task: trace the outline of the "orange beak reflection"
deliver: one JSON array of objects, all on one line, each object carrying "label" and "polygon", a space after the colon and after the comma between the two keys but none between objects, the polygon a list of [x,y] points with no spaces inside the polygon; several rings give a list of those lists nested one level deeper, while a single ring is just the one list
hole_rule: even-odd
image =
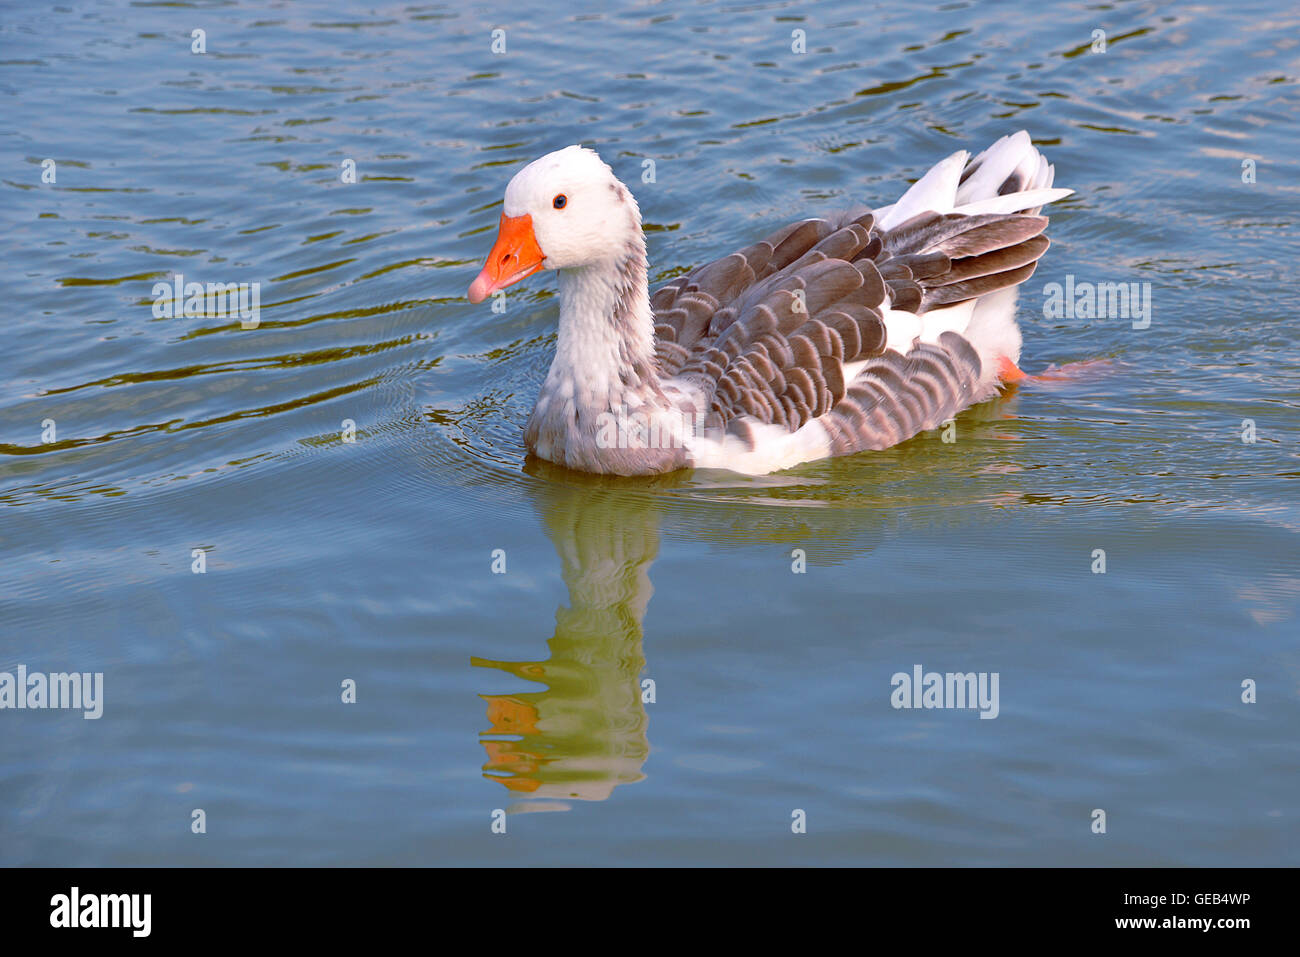
[{"label": "orange beak reflection", "polygon": [[502,214],[497,238],[482,270],[467,290],[470,303],[480,303],[491,294],[513,284],[542,269],[544,255],[536,241],[530,215],[511,217]]}]

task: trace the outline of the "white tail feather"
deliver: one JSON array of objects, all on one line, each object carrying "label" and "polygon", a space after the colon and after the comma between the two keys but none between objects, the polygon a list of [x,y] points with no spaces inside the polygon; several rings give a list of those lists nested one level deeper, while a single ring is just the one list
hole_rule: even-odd
[{"label": "white tail feather", "polygon": [[909,188],[896,204],[876,211],[876,221],[879,229],[888,230],[923,212],[931,211],[943,213],[951,212],[957,195],[960,176],[970,154],[963,150],[951,155],[934,166],[919,180]]},{"label": "white tail feather", "polygon": [[[1072,190],[1052,187],[1055,170],[1033,145],[1026,130],[1001,138],[973,159],[977,169],[961,183],[960,178],[967,164],[967,152],[958,151],[937,164],[907,190],[897,203],[874,210],[879,228],[890,229],[923,212],[974,214],[1007,214],[1035,209],[1072,194]],[[890,310],[885,314],[889,348],[897,348],[914,335],[927,342],[936,341],[943,331],[958,331],[975,347],[983,366],[980,388],[985,397],[996,388],[1002,359],[1018,363],[1023,339],[1015,319],[1018,289],[1012,287],[982,296],[978,299],[928,312],[918,325],[915,317]],[[999,196],[999,191],[1012,175],[1018,176],[1023,189]]]},{"label": "white tail feather", "polygon": [[1075,191],[1065,188],[1037,188],[1014,193],[992,197],[959,205],[953,208],[953,212],[969,215],[988,213],[1012,213],[1039,207],[1070,195]]}]

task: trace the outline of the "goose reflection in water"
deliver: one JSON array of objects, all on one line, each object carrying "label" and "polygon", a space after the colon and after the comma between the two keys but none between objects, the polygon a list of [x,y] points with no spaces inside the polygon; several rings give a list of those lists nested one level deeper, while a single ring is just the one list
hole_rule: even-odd
[{"label": "goose reflection in water", "polygon": [[479,735],[487,756],[482,773],[522,798],[510,811],[569,810],[569,801],[604,801],[621,785],[642,781],[649,750],[647,709],[641,682],[646,665],[642,624],[653,590],[648,572],[659,551],[661,522],[667,513],[673,531],[719,550],[770,548],[786,562],[792,548],[806,548],[814,563],[852,561],[869,552],[896,529],[900,511],[923,524],[951,524],[1022,493],[1012,467],[1007,475],[1006,448],[1019,440],[1000,431],[1014,419],[1014,392],[962,414],[962,425],[999,440],[963,450],[964,472],[998,473],[989,484],[956,481],[950,448],[935,436],[872,454],[872,484],[864,484],[860,468],[846,459],[823,468],[848,469],[847,482],[835,470],[738,480],[728,473],[686,472],[635,478],[583,475],[530,457],[525,470],[536,481],[529,489],[558,555],[569,598],[557,611],[555,633],[548,641],[549,657],[542,661],[504,661],[473,657],[470,663],[544,686],[540,691],[486,695],[488,728]]},{"label": "goose reflection in water", "polygon": [[[561,562],[570,601],[556,611],[556,626],[545,661],[511,662],[472,658],[473,665],[504,671],[521,679],[546,685],[545,690],[511,694],[485,694],[489,727],[480,737],[487,754],[483,774],[522,796],[537,799],[603,801],[617,786],[642,780],[648,751],[647,716],[640,679],[645,665],[642,622],[652,591],[648,570],[659,548],[659,505],[643,491],[637,493],[608,488],[544,484],[537,488],[537,502]],[[512,811],[556,809],[551,806],[523,804]]]}]

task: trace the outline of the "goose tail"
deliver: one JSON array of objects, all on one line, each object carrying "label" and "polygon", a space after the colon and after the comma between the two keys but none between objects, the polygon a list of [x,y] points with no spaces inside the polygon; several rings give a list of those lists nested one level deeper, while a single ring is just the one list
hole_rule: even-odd
[{"label": "goose tail", "polygon": [[[878,227],[888,231],[884,245],[917,257],[945,252],[954,268],[942,278],[943,286],[919,281],[924,291],[922,341],[934,341],[945,331],[959,332],[974,347],[982,362],[981,391],[988,394],[1015,375],[1023,341],[1016,319],[1017,287],[1029,277],[1049,242],[1042,234],[1048,219],[1039,215],[1043,206],[1072,194],[1072,190],[1053,187],[1055,170],[1023,130],[1001,138],[973,158],[961,150],[937,164],[907,190],[895,205],[876,211]],[[935,212],[944,220],[934,224]]]}]

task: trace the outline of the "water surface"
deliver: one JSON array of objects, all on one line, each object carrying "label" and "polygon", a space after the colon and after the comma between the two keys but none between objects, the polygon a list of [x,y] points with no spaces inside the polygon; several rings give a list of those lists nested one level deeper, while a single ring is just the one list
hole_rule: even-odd
[{"label": "water surface", "polygon": [[[1,179],[7,330],[0,375],[0,670],[104,672],[105,715],[0,710],[0,864],[478,864],[1297,865],[1300,700],[1296,291],[1300,16],[1286,4],[861,4],[723,3],[566,7],[525,0],[472,14],[458,4],[79,3],[5,9],[0,30]],[[491,242],[505,182],[528,159],[576,141],[597,148],[635,192],[646,220],[654,279],[730,252],[792,218],[862,202],[887,203],[938,158],[1026,127],[1076,195],[1052,208],[1052,248],[1020,297],[1027,369],[1090,362],[1071,379],[1019,388],[958,418],[955,443],[929,433],[899,447],[756,479],[700,471],[651,480],[596,480],[526,461],[521,431],[555,342],[555,278],[543,275],[510,290],[504,314],[463,298]],[[891,675],[924,669],[1000,674],[1000,714],[892,708]],[[153,316],[153,285],[179,274],[201,282],[260,282],[261,321]],[[1153,321],[1045,316],[1045,286],[1076,281],[1151,283]],[[191,833],[193,809],[206,811],[207,834]]]}]

